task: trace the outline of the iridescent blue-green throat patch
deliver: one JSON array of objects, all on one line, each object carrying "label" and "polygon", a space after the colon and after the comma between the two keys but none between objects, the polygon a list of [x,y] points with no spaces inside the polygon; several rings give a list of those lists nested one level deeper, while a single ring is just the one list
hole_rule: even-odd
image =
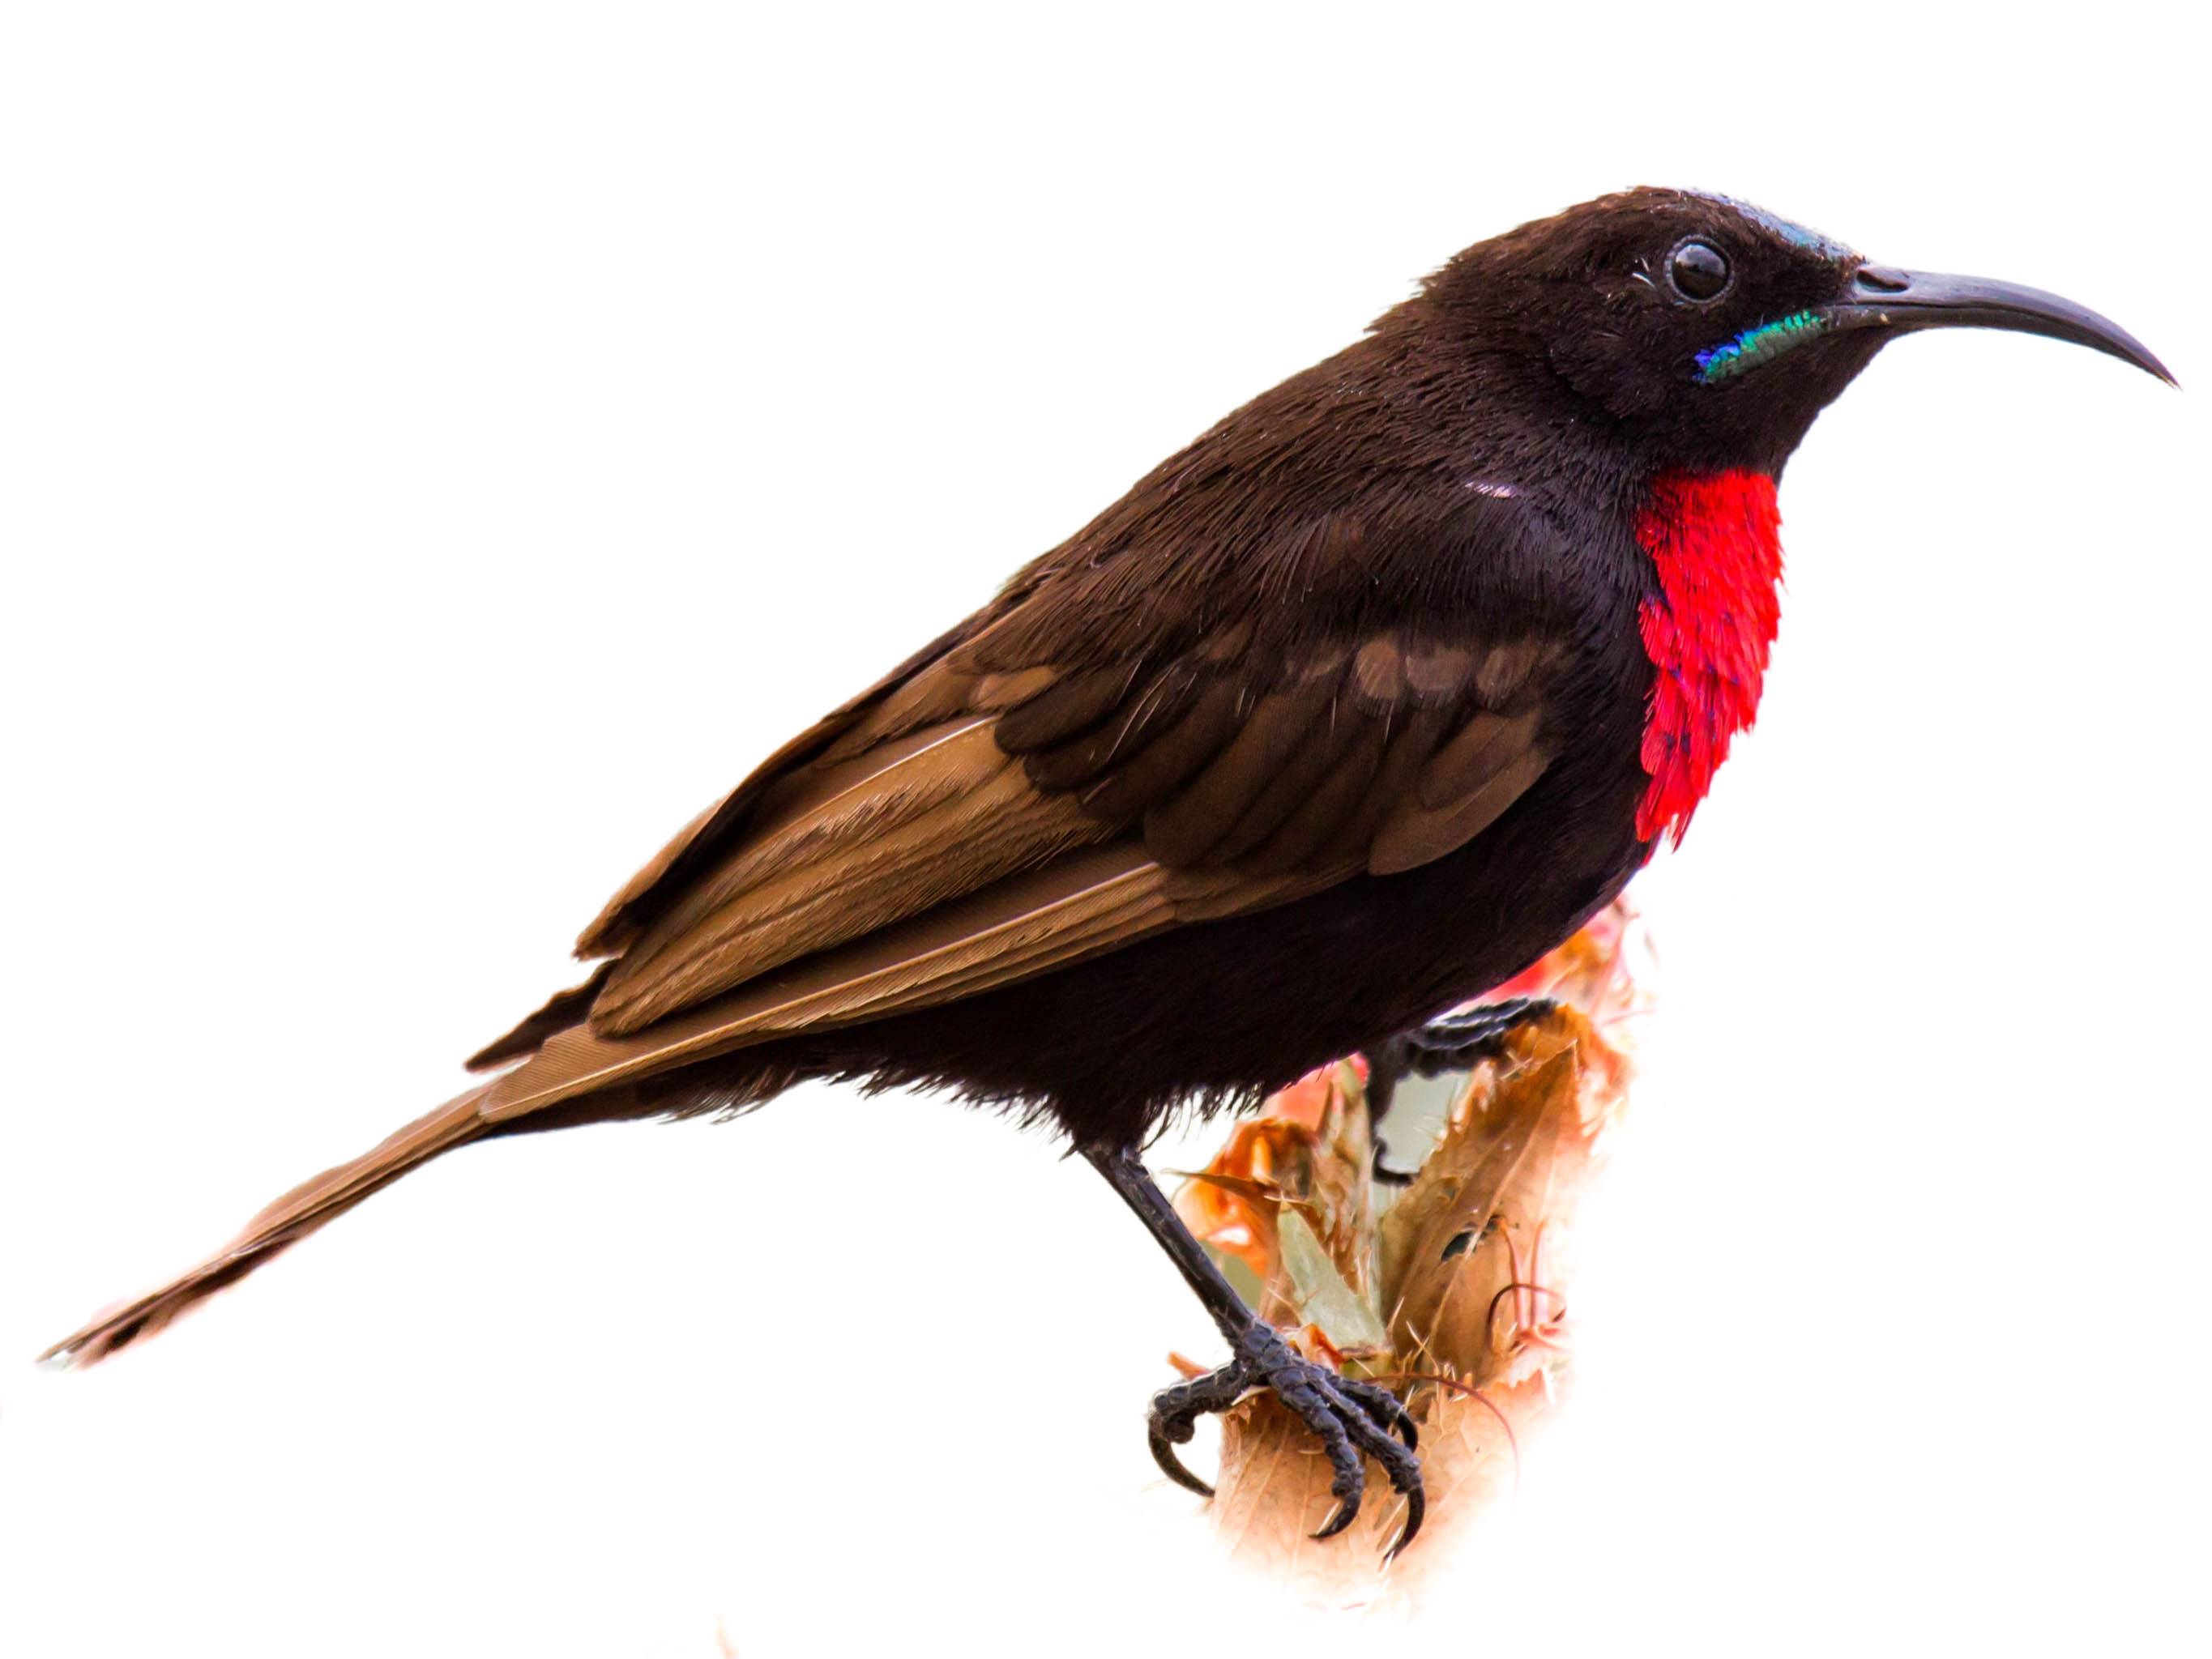
[{"label": "iridescent blue-green throat patch", "polygon": [[1828,319],[1808,309],[1741,331],[1731,340],[1697,354],[1695,361],[1699,380],[1709,384],[1723,380],[1756,368],[1831,327]]}]

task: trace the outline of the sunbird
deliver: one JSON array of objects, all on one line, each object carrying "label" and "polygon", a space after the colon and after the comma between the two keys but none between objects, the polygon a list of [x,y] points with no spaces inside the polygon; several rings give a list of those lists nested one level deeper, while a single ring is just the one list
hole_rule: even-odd
[{"label": "sunbird", "polygon": [[1140,1217],[1220,1327],[1230,1362],[1153,1400],[1149,1443],[1164,1472],[1203,1493],[1176,1454],[1200,1416],[1269,1389],[1310,1429],[1333,1462],[1331,1536],[1357,1516],[1370,1459],[1404,1499],[1401,1549],[1425,1512],[1414,1421],[1389,1390],[1303,1357],[1248,1309],[1147,1174],[1138,1152],[1168,1112],[1237,1109],[1333,1058],[1363,1052],[1397,1067],[1442,1066],[1495,1036],[1494,1018],[1459,1012],[1571,935],[1689,822],[1736,735],[1753,722],[1779,612],[1778,478],[1815,417],[1896,337],[1942,326],[2001,328],[2085,344],[2172,382],[2156,357],[2107,319],[2039,289],[1877,264],[1816,232],[1723,196],[1645,187],[1600,198],[1466,248],[1344,350],[1259,395],[1163,463],[975,613],[789,741],[669,842],[582,933],[577,953],[599,965],[469,1061],[490,1076],[365,1153],[277,1200],[222,1252],[58,1343],[49,1356],[93,1361],[151,1332],[408,1171],[465,1144],[592,1122],[742,1113],[811,1078],[934,1088],[1058,1127]]}]

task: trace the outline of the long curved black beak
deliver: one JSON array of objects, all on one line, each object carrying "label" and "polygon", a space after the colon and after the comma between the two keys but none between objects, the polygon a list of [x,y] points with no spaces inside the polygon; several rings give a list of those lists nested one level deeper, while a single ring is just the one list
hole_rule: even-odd
[{"label": "long curved black beak", "polygon": [[1846,297],[1825,310],[1824,319],[1834,329],[1875,327],[1900,332],[1940,327],[1985,327],[2036,334],[2087,346],[2120,359],[2176,386],[2179,383],[2160,362],[2134,337],[2102,315],[2056,295],[2032,288],[1969,276],[1916,272],[1870,264],[1860,266],[1848,280]]}]

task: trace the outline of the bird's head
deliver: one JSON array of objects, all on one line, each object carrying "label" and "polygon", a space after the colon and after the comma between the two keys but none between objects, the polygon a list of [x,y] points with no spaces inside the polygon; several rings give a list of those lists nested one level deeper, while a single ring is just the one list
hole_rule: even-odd
[{"label": "bird's head", "polygon": [[1430,279],[1424,298],[1459,325],[1450,331],[1486,349],[1540,361],[1567,416],[1616,426],[1656,463],[1698,470],[1744,467],[1776,475],[1819,412],[1898,334],[1942,326],[1981,326],[2040,334],[2102,350],[2171,382],[2173,378],[2143,345],[2106,318],[2052,294],[2010,283],[1909,270],[1874,263],[1828,237],[1728,197],[1645,187],[1592,201],[1468,249]]}]

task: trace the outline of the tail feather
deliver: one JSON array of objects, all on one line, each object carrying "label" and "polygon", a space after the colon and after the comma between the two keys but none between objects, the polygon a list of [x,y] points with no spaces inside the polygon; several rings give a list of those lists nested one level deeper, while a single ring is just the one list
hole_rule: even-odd
[{"label": "tail feather", "polygon": [[282,1196],[255,1217],[232,1243],[169,1282],[104,1313],[40,1355],[41,1360],[89,1364],[163,1328],[181,1313],[262,1265],[299,1240],[410,1170],[492,1129],[477,1111],[483,1088],[466,1092],[406,1126],[362,1156],[325,1172]]}]

